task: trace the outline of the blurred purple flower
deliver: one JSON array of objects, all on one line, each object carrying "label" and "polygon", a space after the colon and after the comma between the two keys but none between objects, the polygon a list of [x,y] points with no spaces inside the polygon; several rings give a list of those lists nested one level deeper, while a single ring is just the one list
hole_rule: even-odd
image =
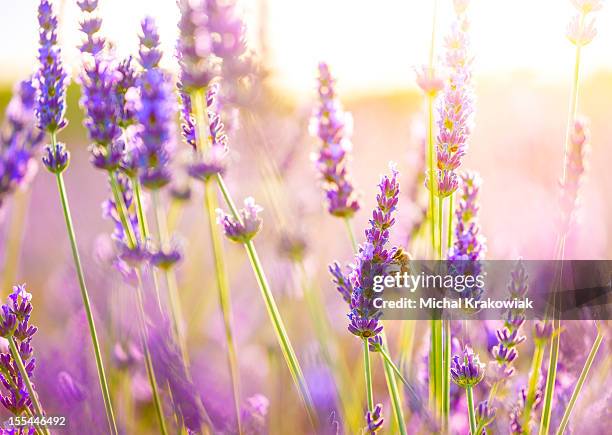
[{"label": "blurred purple flower", "polygon": [[36,89],[30,79],[20,82],[15,88],[13,96],[10,101],[5,112],[5,117],[0,134],[0,207],[4,199],[18,188],[27,184],[36,171],[36,165],[33,158],[36,151],[44,138],[44,133],[35,127],[35,114],[34,109],[36,98]]},{"label": "blurred purple flower", "polygon": [[455,241],[448,255],[449,260],[470,260],[474,261],[483,259],[485,250],[485,242],[484,238],[480,233],[480,229],[477,218],[477,214],[479,209],[477,199],[479,193],[481,182],[480,177],[474,173],[461,174],[462,186],[462,192],[458,202],[458,206],[455,212],[456,217],[455,232]]},{"label": "blurred purple flower", "polygon": [[213,54],[213,42],[208,23],[209,19],[207,14],[208,0],[179,0],[178,3],[181,15],[179,22],[179,37],[177,45],[177,55],[180,67],[180,79],[186,92],[190,93],[195,90],[207,88],[213,79],[218,75],[219,61]]},{"label": "blurred purple flower", "polygon": [[328,203],[328,211],[335,216],[349,218],[360,208],[359,203],[348,175],[347,162],[349,153],[352,146],[350,139],[352,132],[352,118],[350,114],[344,111],[334,89],[334,80],[326,63],[319,63],[319,85],[318,90],[320,102],[320,106],[314,110],[311,120],[310,127],[311,134],[318,136],[322,142],[316,157],[316,167],[320,174]]},{"label": "blurred purple flower", "polygon": [[141,25],[142,33],[139,37],[140,44],[139,47],[139,61],[142,67],[146,70],[158,67],[160,61],[163,53],[161,51],[159,47],[160,43],[159,35],[155,21],[152,17],[148,16],[142,20]]},{"label": "blurred purple flower", "polygon": [[569,148],[567,151],[565,162],[564,179],[560,181],[561,192],[560,205],[562,215],[561,220],[562,231],[567,232],[569,229],[574,219],[580,192],[580,187],[584,177],[586,158],[589,147],[590,131],[588,127],[588,121],[583,118],[579,118],[575,121],[570,134]]}]

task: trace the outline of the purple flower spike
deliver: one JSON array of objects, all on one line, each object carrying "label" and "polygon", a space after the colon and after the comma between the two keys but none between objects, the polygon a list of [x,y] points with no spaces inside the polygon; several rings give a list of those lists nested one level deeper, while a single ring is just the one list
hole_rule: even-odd
[{"label": "purple flower spike", "polygon": [[469,346],[466,346],[463,351],[462,355],[456,355],[452,358],[450,371],[452,380],[462,388],[473,387],[482,381],[484,374],[485,365],[480,363],[479,357],[473,351]]},{"label": "purple flower spike", "polygon": [[378,275],[384,275],[390,264],[394,262],[394,254],[397,249],[387,250],[390,233],[390,229],[395,222],[394,213],[397,207],[399,195],[399,184],[397,180],[398,173],[395,169],[393,164],[390,164],[392,177],[384,176],[379,184],[379,193],[376,198],[378,206],[374,209],[370,223],[370,227],[365,230],[366,243],[360,247],[348,278],[348,283],[338,266],[329,268],[338,283],[338,288],[346,301],[346,292],[351,288],[351,294],[349,303],[350,311],[348,315],[349,321],[349,331],[355,335],[365,339],[374,339],[384,329],[378,322],[381,312],[373,306],[373,300],[375,296],[374,287],[374,277]]},{"label": "purple flower spike", "polygon": [[48,170],[52,173],[57,174],[64,172],[67,168],[69,164],[70,160],[70,154],[63,143],[57,142],[54,147],[51,145],[46,145],[42,159],[43,163]]},{"label": "purple flower spike", "polygon": [[98,5],[98,0],[78,0],[77,3],[80,9],[83,11],[91,13],[91,12],[95,11]]},{"label": "purple flower spike", "polygon": [[485,239],[480,233],[480,228],[478,224],[477,215],[479,208],[477,200],[481,183],[479,176],[473,173],[466,173],[461,176],[462,184],[462,191],[456,211],[455,241],[449,253],[449,260],[470,260],[474,261],[483,259],[485,251]]},{"label": "purple flower spike", "polygon": [[314,110],[310,126],[311,134],[318,136],[321,141],[321,145],[316,156],[316,167],[319,172],[328,203],[328,211],[335,216],[349,218],[360,208],[352,183],[348,175],[347,162],[349,153],[352,146],[350,139],[352,132],[352,118],[350,114],[343,111],[341,104],[335,93],[334,86],[334,80],[326,63],[320,63],[319,68],[319,91],[320,106]]},{"label": "purple flower spike", "polygon": [[58,20],[53,11],[52,5],[49,0],[41,0],[38,7],[39,35],[39,51],[38,58],[40,66],[36,76],[39,91],[36,112],[39,128],[49,133],[55,133],[65,127],[68,122],[64,119],[65,107],[65,99],[67,75],[64,69],[61,58],[61,51],[58,46],[57,35]]},{"label": "purple flower spike", "polygon": [[[7,303],[0,308],[0,334],[5,338],[14,340],[25,369],[27,375],[31,380],[35,367],[35,361],[31,344],[32,339],[37,331],[37,328],[29,323],[32,309],[31,301],[32,297],[25,289],[24,285],[13,286],[13,292],[9,297]],[[29,409],[30,413],[35,414],[34,408],[23,378],[11,353],[1,352],[0,357],[0,403],[9,411],[15,415],[21,415]]]},{"label": "purple flower spike", "polygon": [[367,434],[375,435],[382,426],[384,422],[384,418],[382,416],[382,404],[378,403],[380,404],[376,404],[373,410],[366,413],[366,420],[367,426],[365,430]]},{"label": "purple flower spike", "polygon": [[353,294],[353,288],[348,277],[342,272],[339,262],[335,262],[329,266],[329,271],[333,277],[333,281],[338,291],[341,295],[345,302],[350,303],[352,292]]},{"label": "purple flower spike", "polygon": [[262,220],[258,214],[264,209],[257,205],[252,197],[249,197],[244,200],[244,208],[239,211],[240,217],[240,221],[231,216],[227,215],[221,210],[217,208],[218,222],[223,227],[226,237],[233,241],[241,243],[246,243],[254,238],[260,230],[262,226]]},{"label": "purple flower spike", "polygon": [[140,79],[139,84],[141,95],[137,112],[137,116],[140,126],[138,137],[142,145],[138,152],[138,165],[141,183],[148,189],[158,189],[171,182],[171,175],[169,166],[170,160],[170,150],[173,146],[173,126],[175,107],[172,87],[167,76],[160,69],[151,69],[144,72]]},{"label": "purple flower spike", "polygon": [[146,16],[141,23],[142,33],[139,37],[140,41],[139,54],[139,60],[142,67],[146,70],[158,67],[158,65],[162,57],[162,53],[159,47],[160,43],[159,35],[155,21],[152,17]]}]

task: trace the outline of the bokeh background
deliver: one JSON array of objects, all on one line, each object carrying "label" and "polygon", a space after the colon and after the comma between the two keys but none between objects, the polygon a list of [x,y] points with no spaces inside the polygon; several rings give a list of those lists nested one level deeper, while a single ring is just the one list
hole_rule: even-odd
[{"label": "bokeh background", "polygon": [[[236,198],[253,196],[263,205],[264,231],[256,239],[275,293],[307,371],[322,400],[331,396],[315,343],[297,277],[279,248],[281,232],[268,196],[276,193],[290,229],[302,231],[307,242],[306,267],[312,283],[319,287],[342,351],[358,360],[359,344],[346,330],[346,308],[332,286],[325,268],[333,261],[350,262],[351,250],[342,222],[327,215],[310,156],[319,143],[308,134],[308,119],[316,101],[316,70],[319,60],[327,61],[338,80],[338,93],[354,119],[352,174],[364,204],[353,225],[361,235],[369,217],[378,180],[391,159],[399,164],[403,193],[394,241],[403,245],[422,204],[411,203],[408,193],[419,180],[424,115],[422,94],[415,85],[415,68],[427,62],[431,28],[431,2],[336,0],[247,0],[243,2],[251,46],[257,51],[265,72],[258,101],[241,119],[231,140],[232,166],[226,177]],[[462,167],[479,172],[483,180],[480,217],[489,259],[543,259],[552,258],[561,170],[574,47],[565,38],[565,29],[573,10],[569,2],[553,0],[473,0],[470,10],[476,105],[475,129]],[[28,203],[16,282],[26,282],[34,297],[34,322],[41,329],[36,342],[40,376],[54,377],[63,369],[95,387],[95,373],[90,363],[78,360],[89,354],[89,344],[54,179],[42,169],[34,178],[30,193],[22,193]],[[590,118],[592,134],[587,174],[582,191],[577,223],[569,236],[566,258],[612,259],[612,172],[609,168],[612,157],[612,55],[612,8],[606,6],[598,15],[598,36],[583,52],[579,112]],[[69,87],[67,117],[70,123],[60,137],[72,151],[72,164],[65,175],[77,234],[108,355],[127,342],[131,332],[113,325],[129,325],[130,312],[121,308],[127,291],[120,276],[102,268],[100,262],[111,225],[101,217],[101,202],[109,195],[104,176],[91,168],[79,104],[79,88],[74,84]],[[196,381],[205,391],[206,401],[215,415],[231,414],[223,340],[201,191],[195,184],[191,201],[177,217],[177,232],[182,235],[186,261],[179,268],[179,284],[188,327]],[[286,373],[248,264],[240,246],[227,244],[244,399],[263,393],[270,401],[268,424],[281,434],[292,426],[289,417],[304,419]],[[37,45],[36,0],[0,0],[0,113],[9,100],[13,84],[34,71]],[[119,54],[137,53],[139,21],[147,14],[157,19],[165,53],[162,65],[176,71],[174,52],[178,12],[172,0],[102,0],[103,32],[113,41]],[[60,1],[60,36],[66,63],[75,78],[80,65],[77,52],[79,12],[74,1]],[[0,210],[0,247],[7,245],[15,201],[7,201]],[[450,2],[441,1],[436,48],[439,54],[451,13]],[[140,384],[132,385],[137,409],[122,412],[146,412],[148,396],[144,372]],[[51,383],[41,386],[42,401],[61,409]],[[264,169],[271,165],[280,171],[281,181],[270,179]],[[377,386],[384,392],[382,369],[376,375]],[[580,339],[593,341],[588,327]],[[413,377],[418,378],[418,368],[411,368]],[[122,386],[118,377],[111,382]]]}]

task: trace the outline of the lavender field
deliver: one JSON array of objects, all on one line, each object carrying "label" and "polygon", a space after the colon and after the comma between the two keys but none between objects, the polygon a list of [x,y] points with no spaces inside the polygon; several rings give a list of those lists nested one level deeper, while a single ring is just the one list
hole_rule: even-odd
[{"label": "lavender field", "polygon": [[[116,0],[0,0],[0,114],[0,432],[9,434],[606,434],[612,421],[609,282],[598,315],[571,318],[557,316],[566,260],[612,261],[612,123],[611,5],[603,0],[544,1],[527,11],[530,1],[439,0],[404,2],[237,0],[120,1]],[[544,284],[530,269],[536,260],[554,260],[549,311],[536,312],[517,306],[475,321],[476,311],[453,317],[445,310],[427,311],[428,321],[406,314],[394,321],[378,304],[383,279],[416,272],[420,260],[430,260],[455,275],[478,277],[495,261],[513,262],[502,287],[504,301],[528,300]],[[470,286],[455,298],[483,299],[494,291]]]}]

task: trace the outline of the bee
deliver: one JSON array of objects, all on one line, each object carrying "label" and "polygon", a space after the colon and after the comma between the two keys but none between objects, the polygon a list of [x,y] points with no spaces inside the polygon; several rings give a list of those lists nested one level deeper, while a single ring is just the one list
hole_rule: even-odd
[{"label": "bee", "polygon": [[388,274],[394,274],[399,272],[401,274],[407,273],[410,274],[410,262],[412,259],[409,253],[402,248],[403,247],[398,247],[391,257],[392,260],[390,265],[388,266],[387,271]]}]

